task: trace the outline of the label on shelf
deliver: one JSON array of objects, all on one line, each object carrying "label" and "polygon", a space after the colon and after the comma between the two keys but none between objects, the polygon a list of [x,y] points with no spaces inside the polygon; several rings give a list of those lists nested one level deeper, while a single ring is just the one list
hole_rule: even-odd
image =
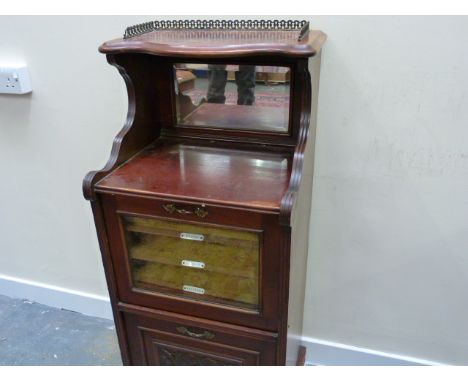
[{"label": "label on shelf", "polygon": [[196,261],[186,260],[182,260],[181,263],[182,265],[187,267],[203,269],[205,267],[205,263]]},{"label": "label on shelf", "polygon": [[204,236],[200,234],[185,233],[181,233],[180,236],[181,239],[198,241],[202,241],[204,240]]},{"label": "label on shelf", "polygon": [[183,285],[183,290],[187,292],[190,292],[198,294],[204,294],[205,292],[206,291],[202,288],[197,287],[189,285]]}]

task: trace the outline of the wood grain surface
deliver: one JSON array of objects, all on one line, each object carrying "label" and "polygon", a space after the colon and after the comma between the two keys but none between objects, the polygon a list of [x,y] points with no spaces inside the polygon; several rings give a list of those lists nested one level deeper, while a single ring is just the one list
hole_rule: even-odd
[{"label": "wood grain surface", "polygon": [[318,53],[326,39],[326,35],[322,32],[317,30],[310,31],[302,40],[298,41],[297,31],[237,31],[227,30],[223,31],[217,30],[158,30],[127,39],[116,39],[105,43],[98,49],[103,53],[145,53],[163,56],[196,57],[202,58],[211,57],[245,57],[259,55],[270,55],[294,57],[311,57]]},{"label": "wood grain surface", "polygon": [[250,208],[279,211],[280,204],[289,182],[292,160],[288,154],[259,152],[248,150],[240,150],[188,145],[169,142],[162,146],[151,146],[114,171],[96,185],[98,190],[110,190],[163,197],[168,196],[226,205],[238,205]]}]

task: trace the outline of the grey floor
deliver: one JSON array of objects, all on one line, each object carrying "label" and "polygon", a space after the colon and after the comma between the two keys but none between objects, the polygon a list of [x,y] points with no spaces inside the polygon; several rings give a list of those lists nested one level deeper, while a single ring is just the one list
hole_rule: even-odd
[{"label": "grey floor", "polygon": [[78,313],[50,307],[25,300],[14,299],[0,295],[0,365],[122,365],[113,321],[99,318],[86,316]]}]

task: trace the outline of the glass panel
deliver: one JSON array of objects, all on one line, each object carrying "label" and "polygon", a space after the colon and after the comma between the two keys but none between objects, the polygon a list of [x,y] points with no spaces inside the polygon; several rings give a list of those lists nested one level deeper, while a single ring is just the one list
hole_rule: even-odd
[{"label": "glass panel", "polygon": [[281,133],[287,133],[289,121],[290,83],[290,71],[288,67],[268,66],[238,65],[186,64],[181,63],[175,65],[175,75],[177,121],[180,126],[213,127],[237,130],[250,130]]},{"label": "glass panel", "polygon": [[130,264],[133,285],[138,288],[174,295],[182,295],[193,299],[210,301],[253,309],[258,308],[259,300],[259,234],[250,232],[175,222],[160,219],[124,216],[123,221]]}]

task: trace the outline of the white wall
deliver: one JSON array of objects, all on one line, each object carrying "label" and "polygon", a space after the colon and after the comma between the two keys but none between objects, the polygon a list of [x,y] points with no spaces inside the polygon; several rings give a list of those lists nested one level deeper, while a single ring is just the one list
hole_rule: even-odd
[{"label": "white wall", "polygon": [[456,17],[319,17],[312,19],[312,24],[328,33],[329,39],[323,53],[318,122],[316,175],[314,187],[305,332],[312,337],[448,363],[468,364],[468,63],[468,18]]},{"label": "white wall", "polygon": [[0,39],[0,63],[20,60],[28,63],[34,92],[27,96],[0,95],[0,164],[2,180],[0,190],[0,274],[6,275],[96,294],[105,295],[107,291],[89,204],[82,198],[81,181],[88,170],[100,168],[108,158],[113,137],[122,126],[126,113],[126,94],[125,87],[116,70],[108,65],[103,55],[96,52],[100,42],[121,35],[123,27],[129,22],[126,18],[34,17],[14,17],[2,16],[0,20],[0,34],[9,37]]},{"label": "white wall", "polygon": [[[468,359],[468,269],[465,250],[468,246],[468,51],[468,18],[377,17],[310,17],[312,26],[324,30],[330,37],[323,51],[317,139],[316,177],[314,187],[308,284],[305,319],[305,336],[451,364],[466,364]],[[152,17],[0,17],[0,33],[9,38],[0,40],[0,61],[18,59],[29,64],[34,90],[31,96],[0,96],[0,164],[2,179],[0,190],[0,274],[102,296],[107,292],[91,212],[81,193],[81,181],[87,171],[101,167],[108,157],[112,140],[125,121],[126,95],[123,80],[96,50],[100,43],[121,34],[125,26],[147,20]]]}]

